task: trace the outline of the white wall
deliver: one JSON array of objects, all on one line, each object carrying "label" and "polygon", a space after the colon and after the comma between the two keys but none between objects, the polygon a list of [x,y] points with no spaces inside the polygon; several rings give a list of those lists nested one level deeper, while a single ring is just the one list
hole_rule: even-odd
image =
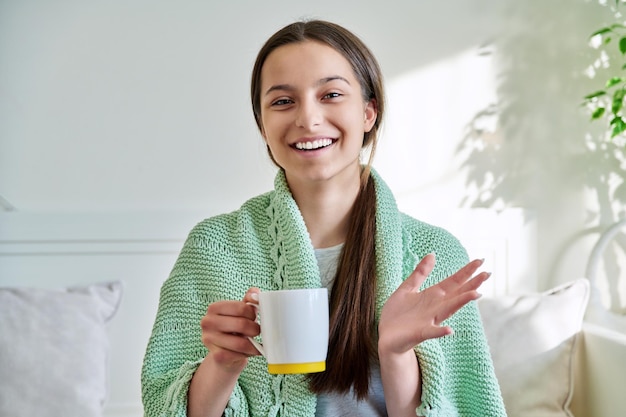
[{"label": "white wall", "polygon": [[496,0],[459,0],[448,3],[404,1],[320,1],[309,4],[287,1],[256,2],[158,1],[31,1],[3,0],[0,4],[0,196],[16,209],[26,211],[204,209],[211,212],[237,207],[242,200],[270,188],[274,170],[266,156],[251,113],[248,96],[250,71],[256,53],[264,40],[281,26],[301,17],[318,17],[340,22],[362,36],[379,58],[391,85],[395,80],[470,50],[491,37],[500,21],[494,17]]},{"label": "white wall", "polygon": [[[322,0],[310,3],[283,0],[218,2],[191,0],[180,2],[154,1],[0,0],[0,207],[22,211],[123,211],[200,210],[209,215],[235,208],[248,197],[270,189],[274,173],[251,115],[248,95],[250,70],[256,53],[265,39],[282,25],[306,16],[334,20],[359,34],[378,57],[385,73],[389,92],[388,115],[375,165],[398,195],[401,206],[426,217],[440,208],[454,207],[474,192],[456,151],[470,119],[498,96],[516,103],[510,110],[520,123],[504,125],[496,135],[522,143],[524,170],[533,172],[525,182],[510,182],[505,192],[523,198],[512,198],[509,204],[537,210],[539,225],[538,269],[545,287],[582,274],[589,244],[574,248],[558,266],[553,265],[566,239],[589,224],[579,182],[567,188],[569,167],[559,167],[559,153],[582,136],[589,123],[579,109],[580,97],[591,88],[580,76],[590,61],[585,39],[608,15],[592,0],[526,0],[522,2],[495,0],[413,1],[350,1]],[[479,57],[480,46],[493,41],[499,49],[494,57]],[[501,159],[514,168],[516,153],[511,160]]]}]

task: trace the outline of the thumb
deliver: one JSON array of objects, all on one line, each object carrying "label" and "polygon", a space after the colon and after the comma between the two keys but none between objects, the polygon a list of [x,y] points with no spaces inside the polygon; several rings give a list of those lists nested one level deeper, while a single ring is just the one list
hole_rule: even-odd
[{"label": "thumb", "polygon": [[258,304],[258,296],[260,291],[259,288],[255,287],[251,287],[246,293],[244,296],[242,301],[247,303]]},{"label": "thumb", "polygon": [[423,257],[409,277],[405,281],[402,285],[407,285],[410,289],[414,290],[418,290],[432,271],[435,265],[436,261],[434,253],[430,253]]}]

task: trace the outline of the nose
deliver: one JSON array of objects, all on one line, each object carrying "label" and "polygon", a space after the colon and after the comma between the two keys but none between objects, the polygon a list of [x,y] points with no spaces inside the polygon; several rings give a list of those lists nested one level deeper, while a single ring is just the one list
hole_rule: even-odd
[{"label": "nose", "polygon": [[310,99],[306,99],[301,101],[298,106],[295,123],[297,127],[306,129],[310,129],[316,126],[320,125],[323,119],[323,113],[319,103],[315,100]]}]

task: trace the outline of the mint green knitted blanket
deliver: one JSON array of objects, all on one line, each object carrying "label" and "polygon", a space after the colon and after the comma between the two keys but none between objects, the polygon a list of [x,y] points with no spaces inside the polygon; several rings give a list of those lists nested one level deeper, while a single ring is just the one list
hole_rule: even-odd
[{"label": "mint green knitted blanket", "polygon": [[[321,286],[319,271],[310,239],[302,217],[288,187],[283,172],[276,175],[274,190],[246,201],[239,210],[204,220],[192,229],[168,278],[162,286],[158,311],[146,351],[141,377],[145,415],[149,417],[186,417],[188,387],[193,374],[208,351],[201,342],[200,321],[210,303],[225,299],[240,300],[250,287],[255,286],[263,290],[294,288],[316,288]],[[415,348],[422,375],[422,402],[416,413],[427,417],[484,416],[505,416],[504,407],[477,308],[473,302],[464,307],[445,323],[454,329],[454,334],[440,339],[426,341]],[[399,212],[392,193],[376,172],[372,171],[377,197],[377,222],[376,245],[378,292],[376,307],[378,318],[384,302],[411,272],[421,257],[434,251],[437,265],[423,286],[430,286],[454,273],[468,261],[467,254],[456,238],[443,229],[426,224]],[[315,416],[316,399],[302,375],[269,375],[264,357],[252,357],[240,376],[225,412],[225,416]]]}]

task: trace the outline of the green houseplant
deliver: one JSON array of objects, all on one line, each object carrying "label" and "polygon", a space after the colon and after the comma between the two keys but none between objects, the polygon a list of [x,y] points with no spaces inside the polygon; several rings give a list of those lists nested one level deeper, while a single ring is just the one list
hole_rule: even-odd
[{"label": "green houseplant", "polygon": [[[457,151],[461,161],[460,168],[466,172],[466,190],[461,201],[461,206],[494,208],[521,207],[533,209],[542,231],[538,260],[543,279],[547,282],[554,276],[573,246],[584,240],[588,241],[626,215],[626,112],[624,105],[626,86],[626,67],[620,63],[626,62],[626,25],[619,21],[622,4],[613,0],[608,4],[599,0],[554,0],[529,0],[510,4],[506,29],[490,43],[490,54],[484,55],[493,61],[496,72],[496,100],[469,120]],[[609,276],[620,276],[621,265],[611,265],[610,258],[604,267],[614,267]],[[612,296],[619,293],[616,281],[611,281],[609,290]],[[609,302],[618,311],[621,301],[616,298]],[[590,34],[595,44],[593,49],[585,46]],[[618,239],[616,243],[623,248],[614,250],[626,251],[626,243]]]},{"label": "green houseplant", "polygon": [[587,72],[589,76],[594,77],[599,74],[598,70],[603,67],[608,76],[602,88],[585,96],[583,104],[589,110],[592,120],[604,120],[608,127],[607,131],[609,138],[615,138],[626,131],[626,115],[624,111],[624,102],[626,95],[626,27],[620,20],[622,16],[620,9],[621,0],[617,0],[609,5],[616,22],[594,31],[589,38],[591,46],[599,51],[599,56],[589,68]]}]

